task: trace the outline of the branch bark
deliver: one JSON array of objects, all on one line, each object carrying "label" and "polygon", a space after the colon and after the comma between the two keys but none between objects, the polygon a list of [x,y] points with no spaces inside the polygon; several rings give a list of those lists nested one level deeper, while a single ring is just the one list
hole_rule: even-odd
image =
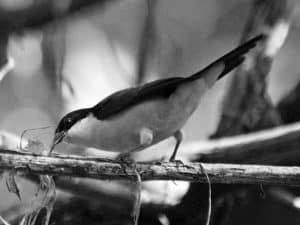
[{"label": "branch bark", "polygon": [[294,167],[265,166],[257,165],[245,165],[223,164],[202,164],[198,163],[180,164],[166,162],[162,163],[137,163],[133,166],[124,166],[120,162],[108,159],[93,158],[66,156],[56,156],[54,157],[40,156],[29,154],[15,153],[5,150],[1,150],[0,155],[0,170],[7,170],[14,169],[18,171],[27,172],[35,174],[43,174],[100,179],[107,180],[105,179],[114,180],[119,179],[136,180],[136,176],[135,169],[141,176],[142,180],[177,180],[206,183],[206,179],[202,169],[205,169],[212,183],[229,183],[252,184],[300,185],[300,167]]},{"label": "branch bark", "polygon": [[243,135],[241,135],[202,142],[188,143],[182,146],[186,149],[186,152],[192,151],[195,153],[189,158],[200,158],[202,162],[242,163],[277,164],[291,164],[299,162],[300,150],[299,152],[300,138],[300,122],[288,125],[287,125]]}]

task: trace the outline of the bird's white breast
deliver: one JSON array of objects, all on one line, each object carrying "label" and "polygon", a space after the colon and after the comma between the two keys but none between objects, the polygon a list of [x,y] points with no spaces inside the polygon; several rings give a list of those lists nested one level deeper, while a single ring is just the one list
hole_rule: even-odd
[{"label": "bird's white breast", "polygon": [[146,128],[153,132],[153,140],[151,145],[160,141],[173,135],[175,131],[180,130],[190,116],[198,106],[200,98],[207,88],[205,82],[200,79],[199,81],[194,81],[181,86],[168,99],[155,99],[146,101],[136,105],[123,112],[103,121],[98,120],[91,114],[86,118],[81,120],[70,129],[66,138],[67,142],[87,147],[93,147],[109,151],[126,152],[141,150],[146,147],[140,143],[141,138],[140,137],[141,131]]}]

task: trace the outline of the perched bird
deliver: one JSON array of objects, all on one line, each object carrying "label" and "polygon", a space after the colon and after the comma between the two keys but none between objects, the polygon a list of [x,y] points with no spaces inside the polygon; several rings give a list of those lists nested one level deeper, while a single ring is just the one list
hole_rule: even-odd
[{"label": "perched bird", "polygon": [[264,35],[259,35],[233,50],[215,61],[202,70],[186,78],[180,77],[176,77],[161,79],[139,86],[122,90],[114,93],[104,99],[94,106],[90,108],[79,109],[69,113],[61,119],[55,131],[51,152],[57,144],[64,140],[65,142],[85,147],[92,147],[104,150],[123,153],[128,153],[142,150],[169,137],[174,136],[176,140],[176,145],[169,161],[174,161],[179,146],[182,140],[182,136],[181,129],[189,118],[199,105],[200,99],[203,95],[214,83],[243,62],[245,58],[245,54],[251,49],[255,47],[257,42],[264,39]]}]

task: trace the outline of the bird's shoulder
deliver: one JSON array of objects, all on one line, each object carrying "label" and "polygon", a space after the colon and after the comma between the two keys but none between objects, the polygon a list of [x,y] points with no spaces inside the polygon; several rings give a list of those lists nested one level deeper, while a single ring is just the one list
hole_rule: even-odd
[{"label": "bird's shoulder", "polygon": [[115,115],[128,109],[133,106],[145,101],[153,99],[166,98],[170,96],[176,89],[185,79],[180,77],[174,77],[170,78],[162,79],[150,82],[143,85],[131,88],[124,89],[116,92],[112,94],[105,98],[100,102],[92,108],[94,114],[98,119],[103,120],[107,118],[115,116]]}]

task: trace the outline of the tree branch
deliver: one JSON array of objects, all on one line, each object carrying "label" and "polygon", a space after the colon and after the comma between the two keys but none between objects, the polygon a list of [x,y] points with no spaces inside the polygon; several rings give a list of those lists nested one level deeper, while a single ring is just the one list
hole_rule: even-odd
[{"label": "tree branch", "polygon": [[224,183],[263,184],[300,185],[300,167],[285,167],[271,166],[249,165],[219,164],[205,164],[201,165],[200,163],[180,164],[166,162],[162,163],[137,163],[133,166],[124,166],[118,161],[107,159],[66,156],[57,156],[53,157],[41,156],[12,152],[5,150],[0,150],[0,170],[5,170],[14,169],[18,171],[27,172],[37,174],[44,174],[65,176],[91,178],[109,180],[121,179],[136,180],[136,175],[135,170],[138,171],[143,181],[152,180],[177,180],[206,183],[206,179],[201,167],[203,166],[210,178],[212,183]]},{"label": "tree branch", "polygon": [[252,133],[245,135],[241,135],[202,142],[188,143],[182,146],[186,151],[184,152],[192,152],[195,154],[190,157],[196,159],[200,155],[201,161],[210,162],[237,163],[275,164],[284,163],[294,163],[297,159],[299,162],[300,151],[299,153],[300,137],[300,122]]}]

